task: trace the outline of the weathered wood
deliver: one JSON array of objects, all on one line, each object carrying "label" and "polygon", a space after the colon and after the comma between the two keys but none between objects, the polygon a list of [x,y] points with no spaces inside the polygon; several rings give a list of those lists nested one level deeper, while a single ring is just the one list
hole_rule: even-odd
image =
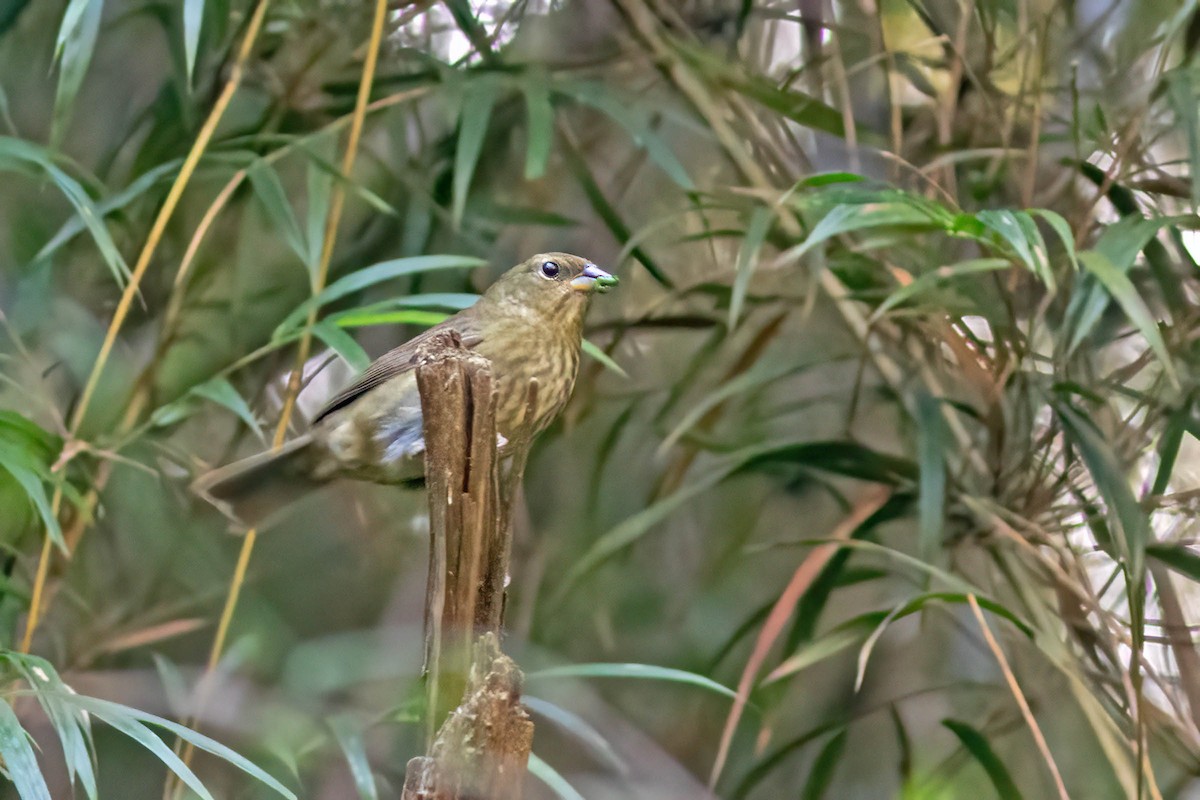
[{"label": "weathered wood", "polygon": [[517,800],[521,798],[534,727],[520,701],[523,678],[515,663],[501,652],[496,635],[490,632],[482,635],[476,643],[470,677],[463,702],[449,717],[441,729],[427,757],[414,758],[408,763],[402,800]]},{"label": "weathered wood", "polygon": [[[495,387],[488,360],[463,348],[457,336],[451,333],[428,342],[420,353],[416,372],[424,419],[426,481],[430,515],[431,543],[426,605],[427,755],[408,763],[403,798],[429,800],[515,800],[520,797],[534,729],[520,703],[521,675],[515,664],[498,650],[511,546],[511,501],[523,472],[529,442],[504,442],[505,466],[502,479],[495,416]],[[536,408],[537,382],[530,385],[528,409]]]}]

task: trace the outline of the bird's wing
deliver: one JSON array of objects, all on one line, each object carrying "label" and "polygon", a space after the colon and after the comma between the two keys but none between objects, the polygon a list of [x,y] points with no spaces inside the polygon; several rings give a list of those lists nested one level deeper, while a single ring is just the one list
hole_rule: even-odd
[{"label": "bird's wing", "polygon": [[450,330],[457,331],[465,348],[474,349],[481,340],[479,327],[474,324],[474,316],[459,314],[425,331],[378,358],[349,386],[330,399],[312,420],[313,426],[330,414],[344,407],[372,389],[416,367],[418,354],[422,345],[438,334]]}]

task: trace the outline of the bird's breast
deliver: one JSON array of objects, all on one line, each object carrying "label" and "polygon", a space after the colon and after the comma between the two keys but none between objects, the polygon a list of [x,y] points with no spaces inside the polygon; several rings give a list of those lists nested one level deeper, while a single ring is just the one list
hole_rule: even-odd
[{"label": "bird's breast", "polygon": [[[479,351],[491,360],[497,387],[497,429],[507,438],[518,436],[533,436],[545,429],[562,410],[569,399],[577,375],[579,360],[579,345],[558,341],[499,348],[494,352]],[[530,415],[528,410],[529,386],[534,379],[538,384],[536,403]]]}]

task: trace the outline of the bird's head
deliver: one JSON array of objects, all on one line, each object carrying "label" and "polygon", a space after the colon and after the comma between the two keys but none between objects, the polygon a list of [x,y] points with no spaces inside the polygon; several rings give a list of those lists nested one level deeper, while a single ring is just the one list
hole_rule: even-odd
[{"label": "bird's head", "polygon": [[545,312],[552,315],[577,315],[581,318],[591,296],[596,293],[602,293],[617,285],[618,279],[586,259],[565,253],[554,252],[535,255],[504,273],[485,293],[484,298],[492,302],[515,303],[526,309]]}]

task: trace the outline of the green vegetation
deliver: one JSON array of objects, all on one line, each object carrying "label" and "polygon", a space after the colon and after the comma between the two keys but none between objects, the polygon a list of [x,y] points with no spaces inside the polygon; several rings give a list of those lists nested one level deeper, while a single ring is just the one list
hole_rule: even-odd
[{"label": "green vegetation", "polygon": [[374,2],[339,0],[0,0],[0,751],[11,797],[159,798],[169,785],[202,797],[398,797],[406,760],[419,751],[425,537],[420,493],[342,484],[304,501],[282,525],[242,538],[186,488],[195,474],[284,439],[371,358],[466,305],[503,269],[541,250],[578,251],[621,277],[621,289],[593,306],[583,367],[570,408],[533,451],[526,479],[527,520],[517,532],[505,647],[526,670],[537,733],[531,792],[566,798],[720,798],[1177,798],[1200,788],[1200,559],[1194,518],[1200,479],[1200,238],[1200,11],[1195,0],[945,0]]}]

